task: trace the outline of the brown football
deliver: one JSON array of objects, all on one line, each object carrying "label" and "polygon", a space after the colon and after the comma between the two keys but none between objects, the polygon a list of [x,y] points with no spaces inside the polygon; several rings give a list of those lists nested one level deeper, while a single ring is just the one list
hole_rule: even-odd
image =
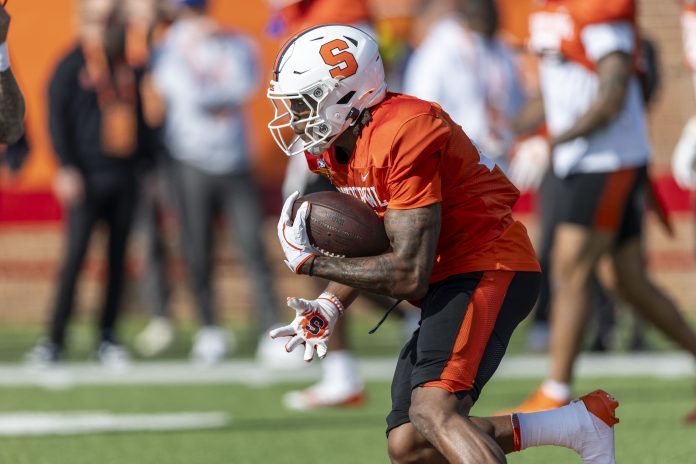
[{"label": "brown football", "polygon": [[333,191],[322,191],[299,197],[294,203],[292,214],[293,220],[301,204],[306,201],[310,203],[310,213],[308,221],[308,235],[312,246],[327,256],[348,257],[354,257],[375,256],[383,253],[389,249],[390,243],[381,220],[371,208],[359,200],[349,195]]}]

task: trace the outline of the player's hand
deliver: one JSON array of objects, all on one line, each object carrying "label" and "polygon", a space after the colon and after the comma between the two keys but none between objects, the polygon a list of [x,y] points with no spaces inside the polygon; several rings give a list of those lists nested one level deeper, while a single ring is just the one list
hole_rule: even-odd
[{"label": "player's hand", "polygon": [[55,195],[62,205],[67,207],[72,206],[82,201],[85,195],[85,190],[84,181],[81,173],[75,168],[65,167],[59,169],[54,179],[53,186]]},{"label": "player's hand", "polygon": [[270,331],[271,338],[284,337],[292,337],[285,346],[286,352],[292,352],[300,343],[305,345],[304,361],[308,362],[312,361],[315,349],[319,358],[325,358],[327,351],[327,343],[337,320],[344,310],[343,304],[336,296],[325,291],[316,300],[307,300],[299,298],[288,298],[287,303],[289,307],[295,310],[296,316],[291,324]]},{"label": "player's hand", "polygon": [[4,2],[0,2],[0,44],[6,42],[10,23],[10,17],[2,3]]},{"label": "player's hand", "polygon": [[692,116],[687,123],[684,128],[673,154],[672,161],[672,174],[677,184],[684,189],[696,189],[696,116]]},{"label": "player's hand", "polygon": [[304,202],[298,210],[294,220],[291,216],[294,202],[299,196],[299,192],[295,192],[287,198],[282,209],[277,227],[279,240],[285,255],[285,263],[293,272],[298,273],[303,264],[318,253],[310,245],[307,231],[307,226],[306,221],[309,215],[310,206],[308,202]]},{"label": "player's hand", "polygon": [[522,192],[533,191],[537,190],[550,163],[550,147],[548,142],[543,136],[535,136],[524,140],[517,144],[514,156],[511,161],[508,176],[512,183]]}]

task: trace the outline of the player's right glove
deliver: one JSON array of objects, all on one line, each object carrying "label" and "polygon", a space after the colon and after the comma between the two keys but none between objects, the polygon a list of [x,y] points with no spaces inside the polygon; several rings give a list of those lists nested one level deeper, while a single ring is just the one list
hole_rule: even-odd
[{"label": "player's right glove", "polygon": [[299,344],[305,344],[304,360],[308,362],[312,361],[315,348],[319,358],[325,358],[327,351],[327,343],[337,320],[344,310],[344,306],[336,296],[328,292],[324,292],[316,300],[307,300],[299,298],[287,298],[288,306],[295,310],[296,316],[291,324],[270,331],[271,338],[286,336],[292,337],[285,346],[286,352],[292,352]]},{"label": "player's right glove", "polygon": [[510,181],[522,192],[533,191],[537,190],[550,163],[550,149],[548,141],[543,136],[533,136],[518,143],[515,150],[515,154],[510,163],[508,174]]},{"label": "player's right glove", "polygon": [[692,116],[687,123],[684,128],[673,154],[672,161],[672,174],[677,184],[684,189],[696,189],[696,116]]},{"label": "player's right glove", "polygon": [[310,244],[307,229],[307,225],[306,221],[308,217],[310,207],[308,202],[304,202],[298,210],[294,219],[292,217],[292,211],[295,200],[299,197],[299,192],[295,192],[287,198],[282,209],[277,227],[278,236],[285,255],[285,264],[295,273],[299,273],[299,270],[304,263],[317,254]]}]

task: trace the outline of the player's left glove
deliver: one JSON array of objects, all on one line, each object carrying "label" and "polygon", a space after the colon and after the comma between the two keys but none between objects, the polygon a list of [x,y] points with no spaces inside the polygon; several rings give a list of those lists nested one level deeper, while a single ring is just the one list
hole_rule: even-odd
[{"label": "player's left glove", "polygon": [[672,159],[672,170],[673,176],[677,184],[683,189],[696,189],[696,115],[688,120],[683,130],[679,141],[674,151]]},{"label": "player's left glove", "polygon": [[291,216],[294,202],[299,196],[299,192],[294,192],[285,201],[280,217],[277,228],[279,240],[285,255],[285,263],[293,272],[298,273],[301,266],[311,258],[317,254],[310,244],[307,232],[307,226],[306,221],[308,217],[310,207],[308,202],[304,202],[298,210],[294,220]]},{"label": "player's left glove", "polygon": [[307,300],[299,298],[287,298],[288,306],[295,310],[296,316],[290,325],[278,328],[269,332],[271,338],[286,336],[293,337],[285,346],[286,352],[292,352],[299,344],[305,344],[304,360],[308,362],[312,361],[315,348],[319,358],[325,358],[327,351],[327,343],[338,318],[344,312],[344,307],[339,298],[329,292],[324,292],[316,300]]}]

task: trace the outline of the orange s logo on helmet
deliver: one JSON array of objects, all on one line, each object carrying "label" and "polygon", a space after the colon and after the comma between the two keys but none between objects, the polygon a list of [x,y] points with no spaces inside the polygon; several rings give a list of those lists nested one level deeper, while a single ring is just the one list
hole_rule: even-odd
[{"label": "orange s logo on helmet", "polygon": [[348,44],[343,40],[339,39],[335,39],[321,46],[320,51],[320,55],[326,64],[336,66],[330,69],[330,74],[334,79],[340,76],[345,78],[354,75],[358,69],[358,64],[353,54],[344,50],[348,49]]}]

